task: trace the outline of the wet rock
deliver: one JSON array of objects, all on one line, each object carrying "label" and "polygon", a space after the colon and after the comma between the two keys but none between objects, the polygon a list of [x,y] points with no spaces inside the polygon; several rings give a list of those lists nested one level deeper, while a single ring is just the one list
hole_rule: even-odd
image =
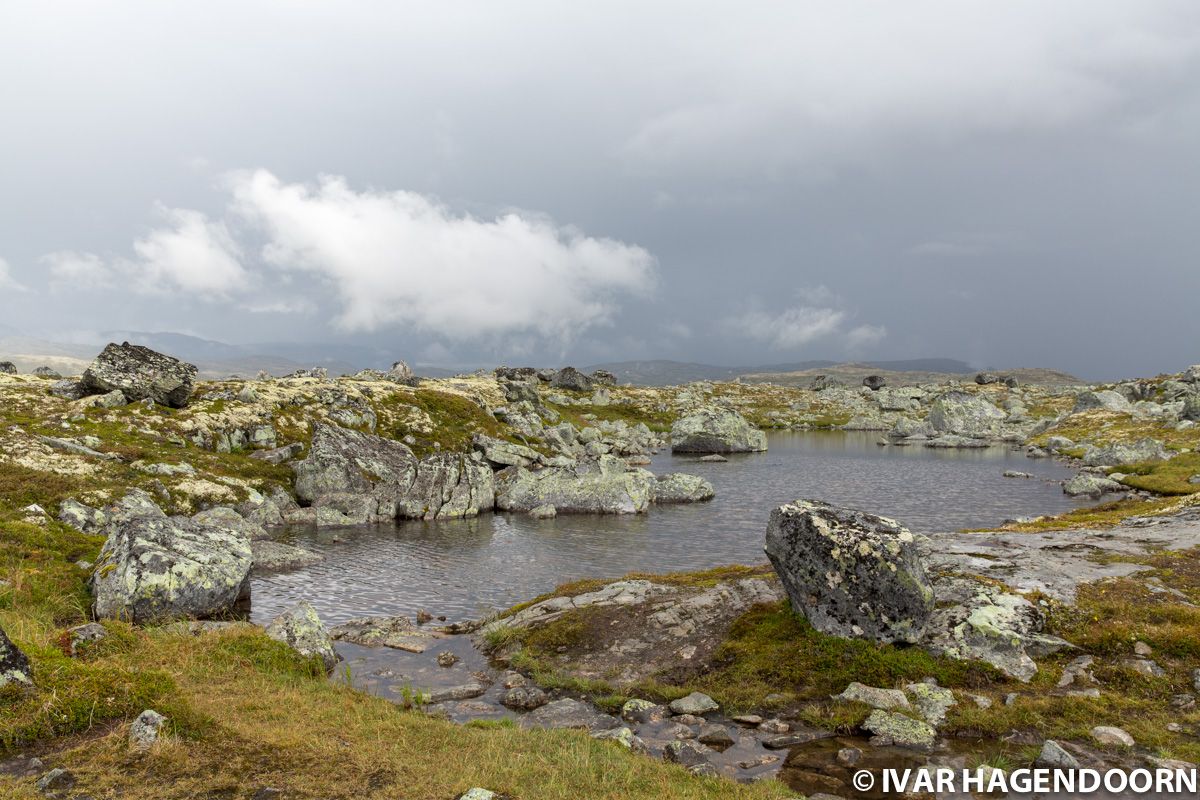
[{"label": "wet rock", "polygon": [[319,563],[324,560],[323,556],[301,548],[275,541],[264,540],[251,542],[254,572],[281,572],[298,569]]},{"label": "wet rock", "polygon": [[733,737],[725,726],[716,724],[704,725],[699,731],[696,738],[699,742],[715,749],[722,750],[732,746],[736,743]]},{"label": "wet rock", "polygon": [[859,748],[847,747],[839,749],[836,755],[836,760],[839,765],[846,767],[854,766],[863,758],[863,752]]},{"label": "wet rock", "polygon": [[663,758],[668,761],[690,768],[710,764],[709,759],[713,752],[710,748],[703,744],[693,740],[677,740],[668,743],[664,749]]},{"label": "wet rock", "polygon": [[706,406],[679,419],[672,425],[671,436],[672,453],[719,453],[758,452],[767,450],[766,434],[754,427],[739,413],[729,409]]},{"label": "wet rock", "polygon": [[756,727],[764,721],[762,717],[755,714],[746,714],[733,716],[731,720],[738,724],[751,727]]},{"label": "wet rock", "polygon": [[765,550],[785,588],[795,610],[805,616],[819,631],[835,635],[876,641],[914,643],[919,641],[934,607],[933,592],[918,555],[911,532],[893,520],[816,501],[802,500],[774,509],[768,524]]},{"label": "wet rock", "polygon": [[1034,477],[1032,474],[1025,472],[1014,470],[1005,470],[1003,473],[1003,477],[1009,478],[1030,479]]},{"label": "wet rock", "polygon": [[506,469],[495,475],[496,507],[505,511],[529,511],[540,506],[553,505],[557,514],[574,513],[628,514],[645,512],[652,499],[655,480],[652,474],[644,470],[628,470],[622,459],[609,455],[602,455],[595,459],[585,459],[570,467],[548,467],[537,471],[516,467]]},{"label": "wet rock", "polygon": [[549,697],[544,691],[537,687],[515,687],[507,690],[501,697],[501,704],[514,710],[525,711],[531,711],[543,706],[549,701]]},{"label": "wet rock", "polygon": [[786,749],[809,743],[832,735],[822,731],[804,731],[774,736],[763,740],[762,747],[773,750]]},{"label": "wet rock", "polygon": [[162,728],[166,721],[166,717],[153,710],[144,710],[132,723],[129,734],[129,749],[138,752],[149,750],[158,740]]},{"label": "wet rock", "polygon": [[537,727],[558,729],[563,728],[583,729],[594,731],[611,729],[620,726],[614,717],[596,711],[592,706],[573,699],[565,698],[546,704],[520,718],[519,725],[525,728]]},{"label": "wet rock", "polygon": [[530,509],[529,516],[535,519],[551,519],[557,517],[557,510],[555,506],[548,504],[543,504]]},{"label": "wet rock", "polygon": [[331,628],[329,634],[332,639],[370,647],[384,646],[415,653],[423,653],[439,639],[438,634],[421,630],[408,618],[401,616],[392,617],[368,617],[353,619]]},{"label": "wet rock", "polygon": [[621,713],[621,718],[629,722],[642,724],[662,721],[668,716],[669,710],[664,706],[642,699],[631,699],[622,706]]},{"label": "wet rock", "polygon": [[1099,465],[1117,466],[1157,460],[1166,460],[1171,457],[1160,440],[1146,437],[1132,443],[1114,443],[1102,447],[1088,446],[1083,458],[1085,464],[1094,466]]},{"label": "wet rock", "polygon": [[4,630],[0,627],[0,688],[11,686],[33,687],[33,678],[30,663],[27,657],[8,637]]},{"label": "wet rock", "polygon": [[928,420],[935,432],[973,439],[991,438],[999,434],[1006,414],[984,398],[959,391],[953,391],[940,396],[931,404]]},{"label": "wet rock", "polygon": [[710,463],[728,463],[728,458],[716,453],[701,456],[698,460],[701,462]]},{"label": "wet rock", "polygon": [[1093,739],[1099,744],[1103,746],[1115,746],[1132,747],[1135,743],[1133,737],[1121,728],[1112,726],[1098,726],[1091,729],[1090,733]]},{"label": "wet rock", "polygon": [[926,723],[898,713],[879,710],[874,710],[863,724],[863,728],[874,734],[870,742],[877,746],[892,746],[925,749],[932,747],[936,740],[936,731]]},{"label": "wet rock", "polygon": [[788,733],[791,729],[790,725],[778,719],[769,719],[760,722],[756,727],[761,732],[772,735],[778,735]]},{"label": "wet rock", "polygon": [[445,688],[433,688],[427,694],[427,703],[433,703],[467,700],[479,697],[485,693],[487,688],[484,684],[477,681],[469,683]]},{"label": "wet rock", "polygon": [[158,622],[176,619],[201,619],[232,613],[239,602],[249,598],[249,575],[252,563],[251,543],[238,532],[219,525],[207,524],[183,517],[167,517],[144,493],[134,492],[117,506],[102,532],[108,534],[92,576],[93,608],[96,618],[121,619],[135,623]]},{"label": "wet rock", "polygon": [[1079,769],[1079,761],[1068,752],[1055,740],[1046,740],[1043,744],[1041,751],[1035,761],[1035,766],[1046,768],[1069,769]]},{"label": "wet rock", "polygon": [[857,682],[851,682],[841,694],[831,696],[836,700],[851,702],[859,702],[878,709],[892,710],[909,708],[910,704],[904,692],[896,689],[887,689],[868,686]]},{"label": "wet rock", "polygon": [[126,342],[121,344],[109,343],[82,375],[82,385],[89,394],[101,394],[120,391],[128,403],[148,398],[161,405],[176,408],[186,407],[190,398],[197,373],[195,366],[144,347]]},{"label": "wet rock", "polygon": [[667,736],[676,740],[688,740],[695,739],[697,735],[697,731],[692,727],[688,725],[680,723],[676,723],[667,728]]},{"label": "wet rock", "polygon": [[595,384],[592,378],[573,367],[567,366],[557,371],[550,382],[550,386],[555,389],[583,392],[592,392]]},{"label": "wet rock", "polygon": [[332,639],[327,632],[316,611],[307,601],[302,601],[294,607],[277,616],[266,629],[266,636],[284,643],[304,657],[319,657],[327,670],[332,670],[340,659],[335,650]]},{"label": "wet rock", "polygon": [[948,709],[957,704],[952,690],[927,683],[909,683],[905,689],[916,710],[925,721],[935,728],[939,727],[945,720]]},{"label": "wet rock", "polygon": [[434,519],[471,516],[492,508],[494,491],[491,469],[479,461],[458,454],[437,453],[418,460],[409,448],[402,443],[332,425],[314,425],[313,439],[307,458],[292,465],[296,476],[295,488],[298,498],[318,508],[329,503],[336,507],[348,494],[368,504],[364,510],[370,518],[417,518]]},{"label": "wet rock", "polygon": [[449,668],[454,666],[459,661],[459,657],[452,652],[448,651],[439,652],[436,658],[438,665],[444,668]]},{"label": "wet rock", "polygon": [[71,628],[68,632],[68,646],[69,654],[74,658],[85,654],[92,648],[109,636],[106,628],[98,623],[92,622]]},{"label": "wet rock", "polygon": [[698,692],[693,692],[685,697],[673,701],[668,705],[672,713],[678,715],[690,714],[698,716],[719,710],[719,705],[708,695]]},{"label": "wet rock", "polygon": [[682,473],[671,473],[657,477],[657,481],[651,484],[652,494],[652,502],[659,504],[671,504],[699,502],[709,500],[715,496],[715,492],[710,482],[698,476]]}]

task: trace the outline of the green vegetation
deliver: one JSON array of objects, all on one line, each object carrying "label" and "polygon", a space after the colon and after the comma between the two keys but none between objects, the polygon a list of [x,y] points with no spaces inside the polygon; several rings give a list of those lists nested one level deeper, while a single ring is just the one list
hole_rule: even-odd
[{"label": "green vegetation", "polygon": [[472,438],[477,433],[539,449],[539,443],[527,441],[487,412],[482,406],[462,395],[438,390],[422,389],[398,391],[376,401],[376,408],[380,415],[379,435],[399,440],[410,437],[413,442],[410,446],[419,457],[435,452],[470,452]]},{"label": "green vegetation", "polygon": [[1147,462],[1118,468],[1112,471],[1124,473],[1126,477],[1121,481],[1129,486],[1163,495],[1190,495],[1200,492],[1200,484],[1189,483],[1190,478],[1200,473],[1200,453],[1184,453],[1176,456],[1168,461]]}]

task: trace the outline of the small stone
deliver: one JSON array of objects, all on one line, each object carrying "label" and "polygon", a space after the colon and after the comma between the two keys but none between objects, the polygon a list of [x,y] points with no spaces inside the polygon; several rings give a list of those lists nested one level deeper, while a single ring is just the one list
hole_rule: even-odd
[{"label": "small stone", "polygon": [[1195,695],[1188,693],[1179,694],[1173,695],[1170,701],[1171,707],[1178,710],[1186,711],[1194,709],[1196,705],[1196,699]]},{"label": "small stone", "polygon": [[1098,744],[1106,746],[1119,746],[1132,747],[1135,743],[1133,737],[1121,728],[1112,726],[1098,726],[1091,729],[1090,733],[1093,738]]},{"label": "small stone", "polygon": [[724,463],[728,462],[728,458],[716,453],[701,456],[698,460],[702,462],[711,463]]},{"label": "small stone", "polygon": [[529,711],[542,707],[550,700],[548,696],[541,688],[523,686],[509,689],[505,692],[500,701],[503,706],[516,710]]},{"label": "small stone", "polygon": [[1163,677],[1166,673],[1159,665],[1150,659],[1142,658],[1129,658],[1122,661],[1122,665],[1132,670],[1145,677]]},{"label": "small stone", "polygon": [[643,699],[631,699],[622,706],[621,717],[626,721],[638,723],[648,723],[661,721],[666,718],[668,711],[665,707]]},{"label": "small stone", "polygon": [[438,665],[444,668],[448,668],[454,666],[459,661],[459,657],[450,651],[443,651],[438,654],[436,658]]},{"label": "small stone", "polygon": [[688,740],[696,738],[697,733],[691,726],[680,724],[674,724],[666,731],[667,735],[676,740]]},{"label": "small stone", "polygon": [[764,748],[773,750],[790,748],[795,746],[809,743],[818,737],[808,733],[789,733],[768,738],[761,741]]},{"label": "small stone", "polygon": [[55,768],[44,774],[36,783],[36,789],[45,794],[69,791],[75,784],[76,780],[72,773],[62,768]]},{"label": "small stone", "polygon": [[1178,723],[1174,722],[1170,722],[1165,726],[1167,731],[1175,733],[1183,732],[1183,726]]},{"label": "small stone", "polygon": [[693,692],[685,697],[673,701],[668,705],[673,714],[690,714],[701,715],[719,710],[719,705],[708,695],[698,692]]},{"label": "small stone", "polygon": [[858,763],[861,759],[863,755],[861,749],[850,747],[839,749],[836,758],[837,762],[842,766],[849,767]]},{"label": "small stone", "polygon": [[925,722],[893,712],[877,709],[871,713],[863,724],[863,728],[873,733],[872,743],[881,746],[893,746],[925,749],[933,746],[937,739],[935,730]]},{"label": "small stone", "polygon": [[951,690],[926,683],[914,683],[906,686],[906,691],[912,698],[917,711],[928,723],[936,728],[944,722],[948,709],[956,705],[956,701]]},{"label": "small stone", "polygon": [[129,746],[132,751],[145,751],[151,748],[158,740],[162,726],[166,723],[166,717],[153,710],[145,710],[135,719],[131,726],[129,736]]},{"label": "small stone", "polygon": [[695,741],[677,741],[669,742],[664,749],[663,756],[665,760],[687,767],[693,767],[708,763],[708,757],[714,752],[705,745]]},{"label": "small stone", "polygon": [[1152,653],[1152,648],[1144,642],[1140,641],[1135,641],[1133,648],[1135,655],[1142,657],[1149,657]]},{"label": "small stone", "polygon": [[468,790],[459,796],[458,800],[498,800],[499,796],[495,792],[479,787],[475,787]]},{"label": "small stone", "polygon": [[736,723],[750,727],[756,727],[763,722],[762,716],[751,714],[746,715],[738,715],[733,717],[732,720]]},{"label": "small stone", "polygon": [[776,735],[790,732],[790,725],[777,719],[771,719],[764,721],[758,725],[758,729],[764,733]]},{"label": "small stone", "polygon": [[506,689],[521,687],[528,685],[528,679],[523,675],[513,671],[505,672],[502,679],[502,686]]},{"label": "small stone", "polygon": [[427,702],[433,704],[450,701],[466,700],[478,697],[484,694],[487,687],[476,681],[471,683],[450,687],[433,689],[429,690]]},{"label": "small stone", "polygon": [[422,625],[432,621],[435,617],[427,611],[422,609],[416,612],[415,618],[417,625]]},{"label": "small stone", "polygon": [[717,749],[724,749],[730,747],[736,742],[725,726],[713,724],[702,727],[696,739],[704,744]]},{"label": "small stone", "polygon": [[1191,674],[1192,678],[1193,686],[1196,692],[1200,693],[1200,668],[1196,668],[1198,669],[1193,669]]},{"label": "small stone", "polygon": [[648,749],[643,741],[628,727],[620,727],[596,732],[589,734],[596,740],[613,741],[634,752],[645,753]]},{"label": "small stone", "polygon": [[1016,693],[1009,693],[1005,695],[1003,702],[1005,706],[1013,706],[1017,702],[1019,695]]},{"label": "small stone", "polygon": [[737,761],[737,765],[740,769],[747,770],[775,763],[780,760],[778,756],[764,754],[753,759],[749,760]]},{"label": "small stone", "polygon": [[992,707],[993,701],[989,698],[985,696],[976,694],[968,694],[967,697],[974,702],[977,707],[984,709],[988,709]]},{"label": "small stone", "polygon": [[107,631],[102,625],[93,622],[71,628],[68,632],[69,636],[69,652],[75,658],[107,637]]},{"label": "small stone", "polygon": [[706,720],[702,717],[694,714],[679,714],[672,721],[676,723],[691,726],[697,726],[705,724]]},{"label": "small stone", "polygon": [[1045,740],[1039,755],[1035,761],[1035,765],[1040,767],[1064,769],[1077,769],[1079,765],[1077,759],[1065,750],[1056,740]]}]

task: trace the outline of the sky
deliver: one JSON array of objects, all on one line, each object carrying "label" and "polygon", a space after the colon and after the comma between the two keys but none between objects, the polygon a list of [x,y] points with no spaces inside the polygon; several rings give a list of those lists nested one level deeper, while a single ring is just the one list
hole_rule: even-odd
[{"label": "sky", "polygon": [[523,362],[545,364],[663,358],[742,366],[799,361],[950,357],[992,367],[1053,366],[1094,380],[1181,370],[1200,356],[1200,3],[1152,0],[906,0],[895,2],[368,2],[362,1],[6,2],[0,12],[0,324],[40,337],[84,341],[110,330],[174,331],[227,342],[344,342],[379,346],[412,363],[449,366]]}]

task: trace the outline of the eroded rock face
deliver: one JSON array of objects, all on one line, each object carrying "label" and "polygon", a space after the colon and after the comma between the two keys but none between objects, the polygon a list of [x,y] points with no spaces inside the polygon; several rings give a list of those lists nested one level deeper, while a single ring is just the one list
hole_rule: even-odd
[{"label": "eroded rock face", "polygon": [[570,467],[550,467],[536,471],[518,467],[506,469],[496,475],[496,507],[502,510],[527,512],[542,506],[553,506],[558,514],[577,513],[629,514],[645,512],[652,500],[656,478],[646,470],[628,470],[623,460],[611,455],[603,455],[594,459],[584,459]]},{"label": "eroded rock face", "polygon": [[294,607],[277,616],[265,630],[268,637],[286,644],[302,656],[309,657],[319,657],[327,670],[332,670],[340,659],[334,649],[333,641],[327,632],[316,611],[307,601],[302,601]]},{"label": "eroded rock face", "polygon": [[[492,471],[478,456],[439,452],[419,460],[404,443],[330,425],[316,425],[308,457],[294,464],[297,496],[317,509],[334,508],[347,517],[341,524],[363,523],[378,519],[417,518],[435,519],[471,516],[492,508],[494,503]],[[355,510],[352,517],[347,511],[351,506]]]},{"label": "eroded rock face", "polygon": [[1007,415],[1001,410],[985,399],[963,392],[954,391],[937,398],[931,405],[928,420],[935,432],[968,438],[989,438],[1000,434],[1001,426]]},{"label": "eroded rock face", "polygon": [[840,636],[888,642],[917,643],[934,609],[934,593],[925,573],[911,533],[894,520],[817,501],[800,500],[773,510],[768,526],[765,550],[783,584],[795,610],[805,616],[819,631]]},{"label": "eroded rock face", "polygon": [[121,619],[135,623],[156,622],[178,619],[202,619],[232,613],[240,601],[248,600],[252,554],[249,540],[239,531],[186,518],[166,516],[145,493],[133,492],[114,509],[102,532],[108,533],[92,576],[95,615],[99,618]]},{"label": "eroded rock face", "polygon": [[13,685],[29,687],[33,686],[32,673],[28,659],[7,636],[3,629],[0,629],[0,688]]},{"label": "eroded rock face", "polygon": [[147,348],[126,342],[122,344],[109,343],[82,375],[82,385],[88,394],[107,394],[119,390],[129,403],[148,398],[161,405],[177,408],[187,406],[197,374],[195,366]]},{"label": "eroded rock face", "polygon": [[671,434],[672,452],[712,453],[758,452],[767,450],[766,434],[753,426],[740,414],[734,410],[711,407],[704,407],[678,420],[672,425]]}]

